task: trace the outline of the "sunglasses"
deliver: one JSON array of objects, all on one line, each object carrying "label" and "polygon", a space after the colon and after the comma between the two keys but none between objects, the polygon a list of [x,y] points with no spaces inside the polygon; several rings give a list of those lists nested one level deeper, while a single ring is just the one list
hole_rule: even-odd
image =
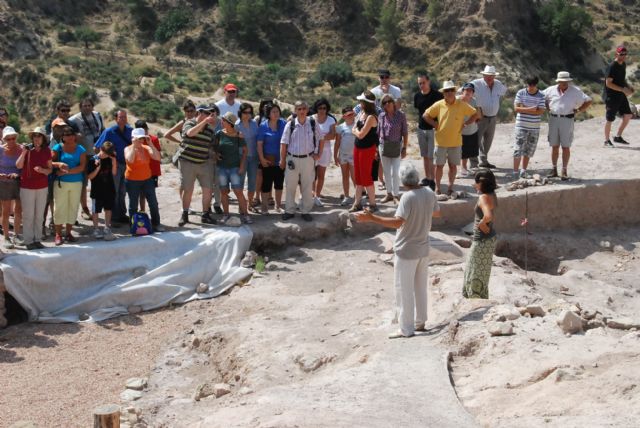
[{"label": "sunglasses", "polygon": [[240,113],[244,114],[253,114],[253,111],[249,110],[245,110]]},{"label": "sunglasses", "polygon": [[382,103],[384,105],[391,103],[393,103],[395,102],[391,100],[387,100]]},{"label": "sunglasses", "polygon": [[627,53],[620,53],[617,55],[622,56],[627,56]]},{"label": "sunglasses", "polygon": [[70,109],[66,108],[62,109],[61,109],[58,111],[65,113],[69,113],[70,111]]},{"label": "sunglasses", "polygon": [[454,89],[444,89],[443,91],[444,93],[453,92],[456,90]]},{"label": "sunglasses", "polygon": [[327,110],[327,107],[325,106],[319,106],[318,105],[317,110]]},{"label": "sunglasses", "polygon": [[195,109],[185,109],[184,112],[187,113],[192,113],[196,111]]},{"label": "sunglasses", "polygon": [[229,90],[225,92],[228,92],[226,93],[232,94],[236,94],[237,91],[235,90]]},{"label": "sunglasses", "polygon": [[382,75],[378,77],[381,79],[388,79],[391,77],[389,76],[382,76]]},{"label": "sunglasses", "polygon": [[355,113],[353,112],[349,112],[351,113],[347,113],[343,114],[343,117],[347,118],[355,116]]}]

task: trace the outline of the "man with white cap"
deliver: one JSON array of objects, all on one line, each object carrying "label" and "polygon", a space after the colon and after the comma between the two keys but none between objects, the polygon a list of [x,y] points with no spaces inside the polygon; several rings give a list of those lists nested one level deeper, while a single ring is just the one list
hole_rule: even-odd
[{"label": "man with white cap", "polygon": [[435,173],[436,189],[436,195],[441,193],[440,185],[445,163],[449,164],[449,184],[447,193],[450,197],[453,192],[453,185],[456,177],[457,167],[461,161],[462,139],[462,127],[476,121],[478,113],[476,109],[471,106],[466,102],[456,98],[456,87],[453,81],[445,81],[441,89],[444,99],[436,102],[424,112],[423,119],[435,129],[435,159],[436,169]]},{"label": "man with white cap", "polygon": [[472,168],[482,167],[483,168],[495,168],[495,165],[488,162],[488,154],[492,145],[495,131],[497,115],[500,107],[500,99],[506,94],[507,90],[506,86],[496,78],[499,74],[493,65],[486,65],[484,69],[481,73],[484,77],[472,80],[475,88],[475,97],[477,102],[477,106],[481,114],[481,118],[478,125],[479,163],[477,158],[470,158],[470,163]]},{"label": "man with white cap", "polygon": [[570,156],[570,149],[573,140],[574,120],[575,114],[585,111],[592,104],[592,99],[577,87],[569,84],[572,80],[569,72],[561,71],[557,75],[557,85],[551,86],[543,91],[547,108],[549,112],[549,121],[548,140],[552,150],[552,169],[548,177],[558,177],[557,168],[557,163],[559,155],[559,148],[562,147],[562,170],[561,179],[567,181],[568,177],[567,169]]},{"label": "man with white cap", "polygon": [[623,44],[616,48],[615,60],[608,67],[605,78],[605,86],[604,99],[606,107],[606,121],[604,130],[605,138],[604,147],[615,147],[610,139],[610,133],[612,124],[615,118],[618,113],[622,115],[622,121],[619,126],[618,131],[613,141],[620,144],[630,144],[621,135],[628,124],[632,116],[632,112],[627,97],[631,95],[634,91],[632,87],[627,84],[626,77],[626,67],[627,49]]}]

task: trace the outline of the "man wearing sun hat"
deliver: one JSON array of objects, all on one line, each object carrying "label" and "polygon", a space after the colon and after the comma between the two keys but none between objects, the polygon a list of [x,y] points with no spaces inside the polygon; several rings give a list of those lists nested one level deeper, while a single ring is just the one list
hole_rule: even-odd
[{"label": "man wearing sun hat", "polygon": [[215,103],[219,110],[219,117],[223,117],[227,112],[230,112],[237,116],[240,108],[241,104],[236,98],[238,94],[238,89],[236,85],[232,83],[227,83],[224,87],[224,91],[225,97],[217,102]]},{"label": "man wearing sun hat", "polygon": [[436,102],[424,112],[423,119],[435,129],[435,152],[434,156],[436,167],[435,175],[436,187],[436,195],[441,193],[440,185],[445,163],[449,165],[449,184],[447,192],[450,197],[453,192],[453,185],[456,177],[457,167],[461,161],[462,137],[462,126],[476,122],[478,114],[477,110],[464,101],[456,99],[456,87],[453,81],[445,81],[440,91],[443,95],[444,99]]},{"label": "man wearing sun hat", "polygon": [[616,48],[616,53],[614,61],[608,67],[605,77],[605,84],[604,99],[606,107],[606,119],[604,131],[605,137],[604,147],[613,147],[610,137],[611,126],[615,118],[618,113],[622,115],[622,121],[613,140],[616,143],[629,145],[629,143],[623,139],[622,134],[629,122],[632,116],[631,109],[627,98],[635,91],[626,81],[626,65],[625,61],[628,53],[626,47],[622,45]]},{"label": "man wearing sun hat", "polygon": [[557,163],[559,156],[559,148],[562,147],[562,167],[561,180],[568,180],[568,174],[567,170],[570,156],[570,149],[573,140],[574,120],[575,114],[585,111],[592,104],[592,99],[576,86],[568,84],[573,80],[569,72],[563,71],[559,71],[556,79],[557,85],[551,86],[543,91],[547,108],[549,112],[549,122],[548,139],[549,143],[552,148],[552,169],[548,177],[558,177],[557,168]]},{"label": "man wearing sun hat", "polygon": [[470,158],[470,163],[472,168],[495,168],[495,165],[488,162],[488,155],[491,148],[494,136],[498,111],[499,111],[501,98],[506,94],[507,90],[506,86],[496,78],[499,74],[493,65],[486,65],[484,69],[481,73],[483,77],[472,81],[475,88],[475,96],[481,115],[481,119],[478,124],[479,162],[477,158]]}]

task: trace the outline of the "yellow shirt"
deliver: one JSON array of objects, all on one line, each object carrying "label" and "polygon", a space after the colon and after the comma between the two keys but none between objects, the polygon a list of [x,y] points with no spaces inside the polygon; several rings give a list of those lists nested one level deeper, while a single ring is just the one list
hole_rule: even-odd
[{"label": "yellow shirt", "polygon": [[444,147],[457,147],[462,146],[462,137],[461,132],[464,125],[464,120],[465,116],[471,116],[476,113],[476,109],[472,107],[466,102],[456,99],[453,104],[447,104],[444,99],[438,101],[426,110],[424,114],[438,121],[438,128],[435,133],[435,142],[437,146]]}]

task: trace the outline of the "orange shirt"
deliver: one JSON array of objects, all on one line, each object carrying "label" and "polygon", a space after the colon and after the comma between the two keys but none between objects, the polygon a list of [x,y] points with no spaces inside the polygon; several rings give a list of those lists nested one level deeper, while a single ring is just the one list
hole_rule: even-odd
[{"label": "orange shirt", "polygon": [[146,148],[138,151],[133,146],[132,148],[135,152],[134,162],[126,161],[125,177],[127,180],[138,181],[144,181],[152,177],[150,164],[151,160],[151,157]]}]

